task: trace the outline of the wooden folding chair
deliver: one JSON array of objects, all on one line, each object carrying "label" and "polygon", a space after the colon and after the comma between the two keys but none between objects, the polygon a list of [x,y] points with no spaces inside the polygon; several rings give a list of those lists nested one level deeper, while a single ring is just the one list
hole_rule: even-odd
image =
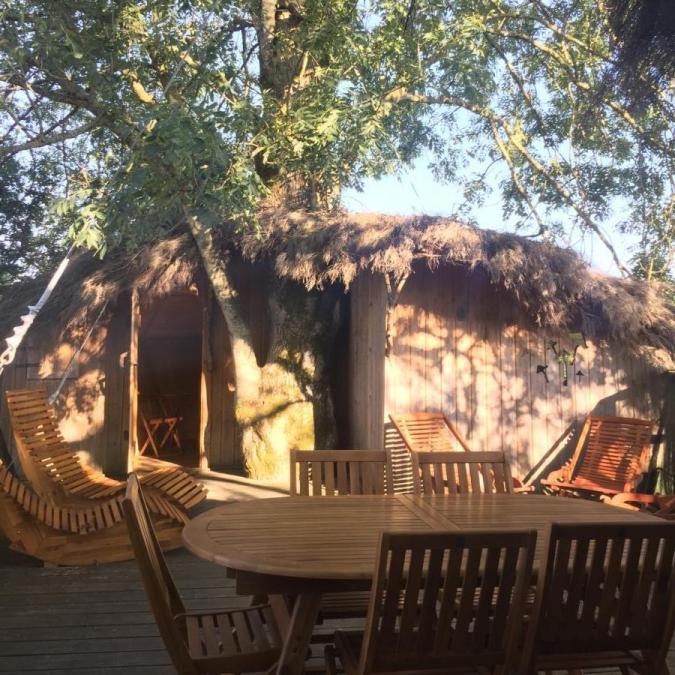
[{"label": "wooden folding chair", "polygon": [[456,494],[477,493],[481,494],[514,493],[514,486],[509,463],[503,452],[474,452],[468,453],[446,452],[412,452],[412,458],[415,494]]},{"label": "wooden folding chair", "polygon": [[387,451],[339,450],[315,450],[311,451],[291,450],[291,469],[290,492],[292,496],[373,495],[393,493],[390,455]]},{"label": "wooden folding chair", "polygon": [[405,443],[409,451],[448,451],[457,450],[470,452],[469,445],[445,414],[438,412],[411,412],[413,413],[391,415],[389,416],[394,426]]},{"label": "wooden folding chair", "polygon": [[152,450],[155,456],[159,457],[160,450],[164,448],[171,438],[177,449],[182,451],[182,447],[179,432],[179,424],[183,418],[179,415],[169,411],[165,397],[161,396],[151,397],[142,397],[139,409],[140,420],[145,432],[145,438],[139,450],[139,455],[144,455],[149,446]]},{"label": "wooden folding chair", "polygon": [[613,523],[554,524],[551,529],[546,567],[539,577],[536,599],[523,657],[522,672],[565,670],[578,673],[587,668],[619,668],[622,673],[637,672],[647,675],[665,675],[669,672],[665,662],[673,633],[675,618],[675,525],[654,519],[654,523]]},{"label": "wooden folding chair", "polygon": [[335,646],[326,648],[327,670],[332,675],[336,672],[336,654],[347,675],[368,675],[372,673],[488,673],[499,675],[514,673],[524,621],[524,604],[531,579],[536,531],[408,533],[382,533],[365,631],[361,634],[336,631]]},{"label": "wooden folding chair", "polygon": [[282,642],[269,605],[254,606],[241,610],[221,610],[205,612],[186,612],[155,535],[138,479],[132,474],[128,479],[126,492],[123,502],[125,518],[145,589],[161,635],[179,675],[195,675],[199,673],[235,673],[264,671],[274,664],[280,656]]},{"label": "wooden folding chair", "polygon": [[653,422],[647,420],[619,417],[607,417],[587,416],[571,460],[560,469],[553,472],[540,484],[555,492],[596,494],[610,497],[622,492],[634,492],[640,480],[650,454]]}]

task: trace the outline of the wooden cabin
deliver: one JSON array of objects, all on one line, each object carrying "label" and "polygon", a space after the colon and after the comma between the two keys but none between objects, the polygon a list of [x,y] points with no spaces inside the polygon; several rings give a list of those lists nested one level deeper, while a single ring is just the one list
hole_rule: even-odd
[{"label": "wooden cabin", "polygon": [[[290,404],[303,409],[297,418],[267,435],[281,440],[276,451],[254,466],[246,426],[260,424],[260,415],[236,409],[244,370],[237,366],[233,345],[239,341],[211,287],[194,243],[184,234],[143,249],[130,261],[119,255],[100,262],[85,254],[76,260],[1,381],[2,390],[46,383],[52,392],[66,371],[68,378],[56,402],[63,434],[108,473],[124,474],[142,451],[151,457],[146,424],[155,416],[177,417],[180,448],[172,437],[158,450],[160,458],[206,469],[248,469],[253,476],[287,475],[284,461],[289,447],[309,449],[320,444],[370,449],[397,442],[388,424],[389,413],[440,410],[449,415],[473,449],[507,451],[519,476],[535,476],[558,459],[579,420],[589,412],[659,418],[664,396],[662,373],[675,367],[675,313],[657,287],[595,274],[572,252],[512,235],[486,231],[445,219],[422,219],[346,214],[323,217],[279,212],[262,217],[261,232],[241,236],[226,253],[238,315],[247,327],[249,347],[261,372],[273,356],[279,362],[289,354],[272,346],[289,322],[278,324],[278,308],[269,298],[281,287],[292,287],[296,300],[280,313],[302,316],[323,303],[331,328],[312,344],[317,358],[303,373],[316,374],[320,362],[326,396],[318,397],[319,380],[298,387]],[[22,283],[0,301],[1,331],[8,334],[26,304],[39,295],[44,279]],[[11,434],[3,401],[0,428],[11,446]],[[322,415],[329,417],[335,431],[320,433],[319,398]],[[268,392],[275,415],[288,405]],[[70,368],[69,364],[89,331],[91,335]],[[299,433],[304,423],[312,433]]]}]

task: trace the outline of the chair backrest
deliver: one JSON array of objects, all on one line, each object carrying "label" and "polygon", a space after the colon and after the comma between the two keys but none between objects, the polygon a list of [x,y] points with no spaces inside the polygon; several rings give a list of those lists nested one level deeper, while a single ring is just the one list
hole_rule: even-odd
[{"label": "chair backrest", "polygon": [[455,426],[442,412],[413,412],[405,414],[390,415],[390,419],[401,436],[410,451],[443,451],[460,450],[469,452],[470,448]]},{"label": "chair backrest", "polygon": [[516,657],[518,642],[522,634],[524,602],[531,579],[536,531],[471,532],[383,533],[380,540],[379,551],[361,654],[360,673],[405,670],[441,672],[454,666],[495,667],[494,673],[513,672],[511,665]]},{"label": "chair backrest", "polygon": [[510,493],[514,491],[509,462],[503,452],[474,452],[468,453],[446,452],[412,452],[415,494],[459,494],[474,493],[485,494]]},{"label": "chair backrest", "polygon": [[606,417],[588,416],[583,426],[572,461],[572,480],[581,479],[607,489],[614,489],[620,492],[633,490],[633,484],[644,468],[650,452],[653,423],[647,420],[619,417]]},{"label": "chair backrest", "polygon": [[125,518],[130,538],[147,596],[161,635],[174,664],[181,675],[192,675],[197,673],[189,654],[185,641],[174,618],[178,614],[184,613],[185,609],[166,562],[152,525],[139,480],[135,474],[129,474],[123,505]]},{"label": "chair backrest", "polygon": [[545,572],[540,575],[530,641],[525,653],[548,654],[594,653],[612,651],[645,650],[666,653],[670,644],[675,616],[675,525],[654,519],[654,523],[608,523],[556,524],[552,525]]},{"label": "chair backrest", "polygon": [[377,450],[373,451],[355,450],[314,450],[310,451],[292,450],[290,468],[291,473],[290,490],[291,496],[375,495],[392,493],[391,461],[388,451]]},{"label": "chair backrest", "polygon": [[59,486],[63,487],[62,475],[75,475],[83,472],[79,459],[68,447],[61,434],[53,408],[49,405],[45,386],[32,389],[26,389],[7,391],[6,396],[10,418],[19,458],[23,471],[37,492],[46,497],[58,500],[61,495]]}]

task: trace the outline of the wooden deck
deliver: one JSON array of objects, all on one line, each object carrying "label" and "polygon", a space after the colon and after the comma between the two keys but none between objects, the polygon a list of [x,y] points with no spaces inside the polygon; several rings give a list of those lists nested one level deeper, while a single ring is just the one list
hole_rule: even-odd
[{"label": "wooden deck", "polygon": [[[115,563],[95,567],[43,568],[30,559],[13,554],[0,541],[0,673],[18,675],[175,675],[149,609],[134,561]],[[223,568],[198,559],[182,549],[168,554],[167,559],[189,609],[246,606],[249,598],[236,595],[232,581],[225,578]],[[235,476],[213,474],[206,477],[213,494],[220,501],[278,496],[280,491],[272,486],[262,486]],[[312,670],[323,667],[320,658],[310,660]],[[675,652],[670,652],[669,667],[675,672]],[[199,509],[211,508],[217,503],[210,500]],[[322,630],[329,632],[334,628],[327,624]]]}]

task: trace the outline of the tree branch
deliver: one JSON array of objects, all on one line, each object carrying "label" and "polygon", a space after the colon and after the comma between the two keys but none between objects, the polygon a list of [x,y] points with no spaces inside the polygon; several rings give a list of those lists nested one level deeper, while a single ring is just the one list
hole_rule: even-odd
[{"label": "tree branch", "polygon": [[54,135],[41,134],[26,142],[8,146],[0,150],[0,157],[5,158],[12,156],[20,152],[56,144],[66,140],[73,139],[94,129],[100,126],[100,121],[96,118],[84,124],[79,127]]},{"label": "tree branch", "polygon": [[592,217],[577,204],[573,196],[565,186],[560,184],[550,172],[529,150],[519,139],[507,121],[486,107],[475,105],[454,96],[430,96],[410,93],[399,87],[392,90],[385,96],[385,100],[394,102],[401,101],[408,101],[422,104],[451,105],[462,108],[479,116],[503,130],[509,141],[519,152],[535,171],[544,178],[565,203],[572,208],[586,226],[595,233],[611,254],[613,260],[620,272],[627,276],[631,274],[619,257],[614,247],[602,230]]}]

